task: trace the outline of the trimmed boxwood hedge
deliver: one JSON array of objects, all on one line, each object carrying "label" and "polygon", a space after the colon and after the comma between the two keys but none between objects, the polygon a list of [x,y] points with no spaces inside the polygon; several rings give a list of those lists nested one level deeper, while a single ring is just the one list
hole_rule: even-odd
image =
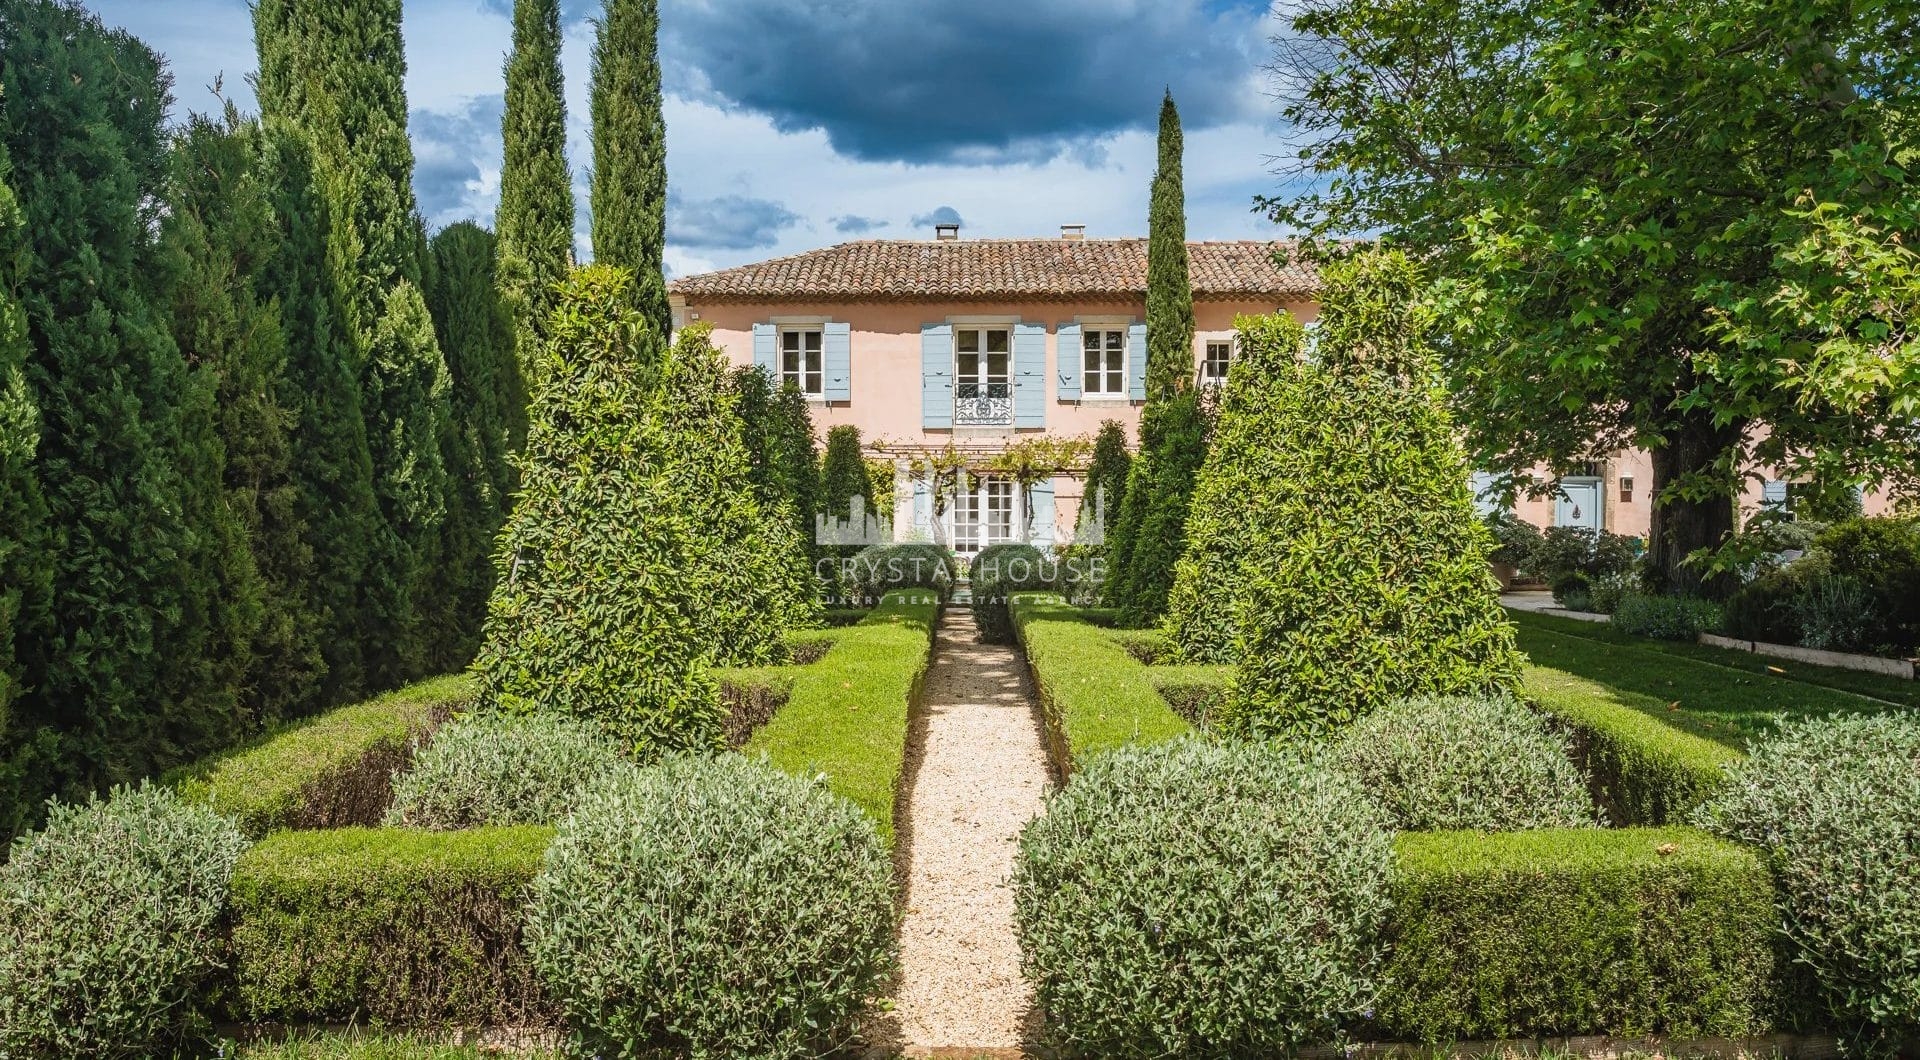
[{"label": "trimmed boxwood hedge", "polygon": [[523,903],[554,831],[548,827],[527,826],[434,833],[403,829],[350,829],[276,833],[249,850],[235,870],[230,901],[234,1017],[247,1022],[355,1022],[385,1025],[493,1025],[543,1023],[553,1018],[521,941]]},{"label": "trimmed boxwood hedge", "polygon": [[1052,759],[1062,775],[1069,774],[1093,755],[1135,743],[1152,743],[1174,737],[1190,729],[1157,690],[1146,667],[1106,631],[1080,620],[1080,611],[1051,594],[1015,594],[1009,602],[1011,616],[1040,697]]},{"label": "trimmed boxwood hedge", "polygon": [[456,712],[472,706],[480,690],[477,680],[466,674],[428,680],[365,702],[333,710],[244,747],[170,775],[168,779],[187,800],[201,802],[234,819],[247,835],[256,839],[276,829],[313,829],[379,825],[390,801],[393,772],[410,761],[415,745]]},{"label": "trimmed boxwood hedge", "polygon": [[841,630],[832,649],[816,663],[795,669],[785,704],[746,743],[748,755],[766,754],[775,767],[797,775],[823,774],[830,789],[854,802],[873,818],[884,840],[892,841],[896,797],[904,761],[908,718],[930,658],[933,625],[940,611],[936,596],[924,590],[888,593],[861,624]]},{"label": "trimmed boxwood hedge", "polygon": [[1232,675],[1232,667],[1204,665],[1151,665],[1146,671],[1149,680],[1175,713],[1197,728],[1205,729],[1210,727],[1213,713],[1224,697]]},{"label": "trimmed boxwood hedge", "polygon": [[1742,1037],[1790,1024],[1805,1002],[1786,961],[1778,957],[1774,884],[1757,852],[1690,828],[1638,829],[1555,829],[1493,834],[1474,832],[1405,833],[1399,836],[1384,988],[1372,1031],[1385,1039],[1433,1042],[1595,1034]]},{"label": "trimmed boxwood hedge", "polygon": [[[1157,666],[1173,661],[1178,652],[1171,638],[1165,631],[1156,629],[1109,629],[1106,635],[1123,647],[1144,665]],[[1085,615],[1088,609],[1082,609],[1081,616]]]},{"label": "trimmed boxwood hedge", "polygon": [[1008,608],[1010,595],[1020,592],[1055,592],[1060,590],[1063,579],[1061,564],[1030,544],[1012,542],[986,546],[969,565],[970,607],[979,637],[984,643],[1009,644],[1015,639]]},{"label": "trimmed boxwood hedge", "polygon": [[[716,669],[713,673],[720,686],[723,713],[723,730],[728,748],[739,749],[786,704],[801,667],[797,665],[726,668]],[[830,649],[832,642],[821,642],[824,647]]]},{"label": "trimmed boxwood hedge", "polygon": [[1616,826],[1657,825],[1680,821],[1726,783],[1724,768],[1743,757],[1728,747],[1667,725],[1652,713],[1665,706],[1650,698],[1603,686],[1557,670],[1528,665],[1523,674],[1524,697],[1566,729],[1573,741],[1573,756],[1587,774],[1593,797]]}]

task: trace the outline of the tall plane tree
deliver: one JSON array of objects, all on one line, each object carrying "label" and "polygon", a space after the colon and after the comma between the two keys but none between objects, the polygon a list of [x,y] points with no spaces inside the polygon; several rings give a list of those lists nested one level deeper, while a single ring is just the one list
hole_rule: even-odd
[{"label": "tall plane tree", "polygon": [[1920,6],[1910,0],[1866,4],[1739,0],[1714,5],[1483,0],[1302,0],[1274,64],[1287,115],[1301,141],[1286,174],[1311,190],[1267,203],[1276,219],[1320,236],[1371,235],[1411,248],[1442,273],[1456,331],[1446,352],[1458,405],[1479,463],[1519,474],[1539,463],[1558,473],[1625,447],[1645,446],[1653,456],[1652,565],[1671,589],[1698,589],[1708,568],[1687,561],[1728,538],[1743,473],[1758,462],[1787,477],[1821,472],[1863,483],[1915,484],[1920,352],[1894,300],[1857,297],[1888,278],[1870,265],[1882,251],[1913,264],[1899,234],[1917,230],[1914,166]]},{"label": "tall plane tree", "polygon": [[663,266],[667,185],[666,146],[657,40],[659,22],[657,0],[608,0],[594,47],[590,103],[594,157],[591,189],[592,241],[596,261],[633,271],[635,305],[660,337],[669,334],[671,323]]},{"label": "tall plane tree", "polygon": [[512,51],[505,69],[506,89],[502,126],[504,157],[497,222],[499,287],[515,320],[519,357],[523,368],[533,362],[532,345],[543,338],[557,290],[571,267],[575,217],[571,174],[565,154],[566,124],[559,0],[516,0]]},{"label": "tall plane tree", "polygon": [[430,584],[446,508],[447,480],[440,450],[448,412],[447,372],[421,291],[425,239],[416,218],[412,182],[414,159],[407,132],[401,0],[260,0],[253,8],[260,66],[256,87],[265,119],[285,121],[307,136],[332,212],[331,263],[344,289],[353,334],[362,351],[363,409],[373,462],[373,482],[385,526],[368,571],[368,615],[375,625],[368,669],[373,683],[390,686],[424,671],[433,643],[427,617],[437,609]]}]

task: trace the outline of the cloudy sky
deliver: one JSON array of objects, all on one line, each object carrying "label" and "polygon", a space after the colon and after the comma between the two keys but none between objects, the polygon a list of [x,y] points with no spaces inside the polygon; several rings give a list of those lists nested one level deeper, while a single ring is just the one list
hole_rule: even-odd
[{"label": "cloudy sky", "polygon": [[[670,176],[668,269],[680,275],[858,238],[927,237],[935,220],[961,220],[967,236],[1051,235],[1066,222],[1086,223],[1092,236],[1144,235],[1159,93],[1171,86],[1186,124],[1190,238],[1226,239],[1271,236],[1274,226],[1250,211],[1253,195],[1277,189],[1268,158],[1281,150],[1278,119],[1260,70],[1275,25],[1266,0],[661,0]],[[469,217],[490,224],[498,196],[504,58],[510,46],[512,0],[405,0],[409,95],[420,207],[434,227]],[[216,110],[211,85],[251,112],[254,54],[247,0],[85,0],[107,22],[133,31],[171,60],[177,112]],[[571,153],[585,229],[589,55],[598,0],[564,0]]]}]

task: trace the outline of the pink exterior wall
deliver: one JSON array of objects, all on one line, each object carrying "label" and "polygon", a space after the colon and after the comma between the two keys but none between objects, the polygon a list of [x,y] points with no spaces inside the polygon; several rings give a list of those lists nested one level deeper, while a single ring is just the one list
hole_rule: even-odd
[{"label": "pink exterior wall", "polygon": [[[950,443],[965,448],[998,449],[1014,438],[1043,435],[1092,437],[1107,418],[1121,421],[1136,444],[1141,403],[1100,397],[1058,401],[1058,326],[1090,317],[1144,322],[1144,302],[1056,302],[702,303],[692,300],[676,316],[680,323],[704,321],[713,325],[713,340],[735,366],[753,364],[752,326],[793,318],[848,322],[851,329],[850,401],[812,404],[813,422],[821,439],[832,426],[856,425],[871,455],[883,446],[893,450],[941,449]],[[926,429],[922,427],[921,332],[923,325],[965,318],[996,318],[1012,322],[1040,323],[1047,327],[1045,425],[1043,429],[983,428]],[[1231,340],[1236,315],[1268,313],[1283,307],[1305,322],[1318,316],[1314,302],[1201,301],[1195,303],[1196,332],[1193,356],[1196,373],[1208,341]],[[1078,483],[1061,481],[1055,497],[1056,540],[1070,537],[1079,506]],[[910,512],[896,514],[897,525],[909,525]]]},{"label": "pink exterior wall", "polygon": [[[713,339],[735,366],[752,364],[752,326],[790,318],[848,322],[851,326],[850,401],[813,403],[813,422],[822,441],[831,427],[848,423],[858,427],[871,455],[885,447],[896,453],[954,445],[991,451],[1020,436],[1092,436],[1106,418],[1122,421],[1136,445],[1141,406],[1133,401],[1098,398],[1058,401],[1057,327],[1086,317],[1144,321],[1144,302],[1057,302],[695,303],[675,312],[679,322],[706,321],[714,326]],[[921,328],[959,318],[996,318],[1010,322],[1042,323],[1047,328],[1045,429],[984,428],[926,429],[921,426]],[[1625,450],[1600,462],[1606,531],[1644,538],[1648,534],[1653,503],[1651,459],[1644,450]],[[1275,304],[1249,301],[1196,301],[1195,371],[1209,342],[1231,339],[1236,315],[1272,312]],[[1070,538],[1081,500],[1078,481],[1061,478],[1055,496],[1056,540]],[[1555,500],[1522,497],[1514,507],[1519,516],[1544,528],[1555,524]],[[1759,481],[1749,480],[1742,502],[1743,514],[1758,510],[1762,499]],[[903,529],[911,524],[911,492],[901,488],[895,523]],[[1317,306],[1311,301],[1278,305],[1306,322],[1317,318]],[[1884,496],[1868,496],[1868,514],[1884,513],[1889,506]],[[1633,481],[1630,495],[1621,487],[1628,477]]]}]

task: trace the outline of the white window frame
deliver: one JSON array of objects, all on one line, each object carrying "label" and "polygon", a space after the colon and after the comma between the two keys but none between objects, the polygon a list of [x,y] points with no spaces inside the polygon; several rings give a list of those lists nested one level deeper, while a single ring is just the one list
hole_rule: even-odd
[{"label": "white window frame", "polygon": [[[1073,370],[1081,382],[1081,400],[1088,402],[1109,402],[1124,403],[1131,400],[1131,329],[1137,322],[1134,318],[1123,316],[1080,316],[1074,320],[1081,330],[1081,337]],[[1120,336],[1119,386],[1117,390],[1094,390],[1089,387],[1090,375],[1085,364],[1086,346],[1089,335],[1118,332]],[[1110,374],[1110,369],[1102,368],[1100,374]]]},{"label": "white window frame", "polygon": [[[1017,318],[995,317],[951,317],[949,321],[953,358],[952,368],[956,411],[955,427],[1009,428],[1014,424],[1013,389],[1016,371],[1014,344]],[[961,394],[961,387],[972,385],[991,388],[996,384],[1004,386],[1006,394],[1006,415],[990,422],[981,417],[965,424],[960,424],[960,403],[968,399]],[[1004,333],[1006,339],[1004,376],[995,376],[990,369],[989,333]],[[964,375],[961,367],[962,349],[962,333],[978,334],[978,349],[970,352],[976,359],[976,371],[971,375]]]},{"label": "white window frame", "polygon": [[[776,337],[776,386],[784,387],[788,382],[794,382],[804,397],[811,401],[825,401],[824,320],[775,321]],[[790,371],[787,366],[788,342],[789,336],[798,336],[800,361],[798,371]],[[810,334],[815,340],[815,348],[809,352],[805,342]],[[810,367],[807,361],[808,352],[816,355]]]},{"label": "white window frame", "polygon": [[[1233,364],[1237,359],[1237,344],[1231,339],[1208,339],[1203,342],[1199,377],[1202,385],[1224,385]],[[1216,348],[1223,348],[1227,351],[1220,373],[1216,376],[1210,372],[1214,361],[1213,354]]]},{"label": "white window frame", "polygon": [[[1080,359],[1081,392],[1083,399],[1093,401],[1128,400],[1129,394],[1128,363],[1130,359],[1130,327],[1124,324],[1082,324]],[[1086,356],[1097,353],[1098,367],[1088,367]]]}]

